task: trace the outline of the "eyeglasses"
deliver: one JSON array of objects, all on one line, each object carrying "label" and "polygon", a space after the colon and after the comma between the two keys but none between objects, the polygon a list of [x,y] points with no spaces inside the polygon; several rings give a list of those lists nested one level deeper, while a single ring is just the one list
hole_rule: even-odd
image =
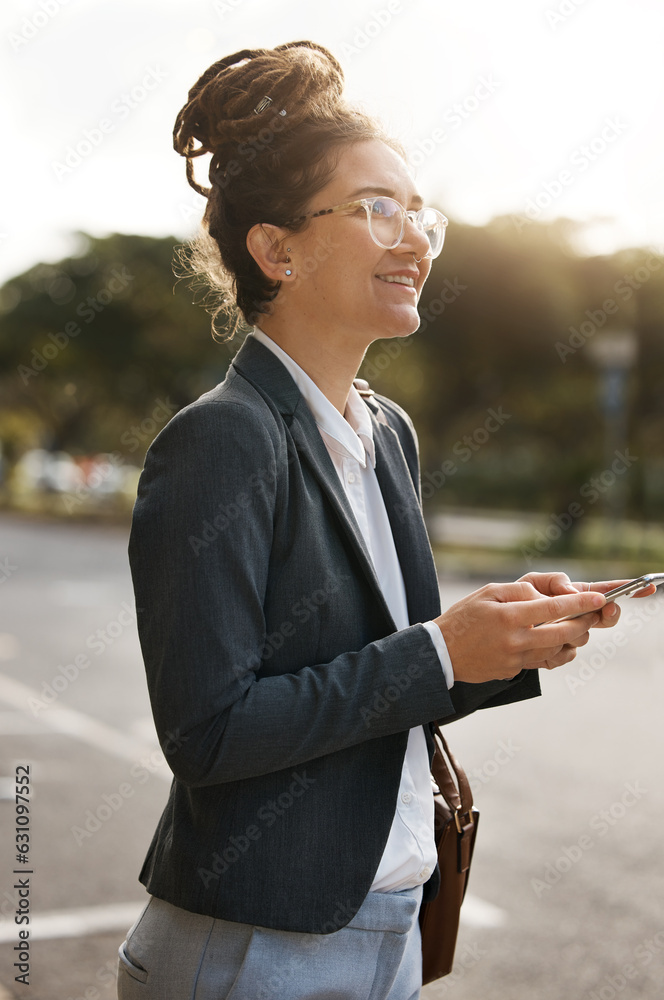
[{"label": "eyeglasses", "polygon": [[407,210],[397,201],[389,197],[381,196],[344,203],[327,209],[303,215],[291,221],[288,226],[308,218],[314,218],[353,208],[365,208],[370,234],[375,244],[384,249],[394,249],[402,242],[407,219],[428,237],[430,250],[423,256],[430,259],[436,258],[442,251],[448,219],[440,212],[433,208],[423,208],[418,211]]}]

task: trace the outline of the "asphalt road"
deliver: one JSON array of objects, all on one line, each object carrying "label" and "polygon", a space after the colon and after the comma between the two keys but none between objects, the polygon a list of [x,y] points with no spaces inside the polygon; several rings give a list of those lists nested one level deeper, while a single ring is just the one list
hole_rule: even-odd
[{"label": "asphalt road", "polygon": [[[482,819],[454,974],[424,990],[426,1000],[450,996],[458,1000],[608,1000],[664,997],[664,867],[662,860],[664,741],[661,704],[664,693],[664,598],[626,604],[619,631],[597,633],[576,662],[543,677],[544,698],[482,713],[454,725],[447,734],[472,779]],[[113,1000],[116,951],[146,895],[136,876],[168,793],[169,775],[154,736],[134,618],[124,528],[33,522],[4,514],[0,518],[0,882],[0,999],[29,996],[30,1000]],[[14,980],[19,927],[13,922],[18,882],[29,889],[31,923],[29,988]],[[29,864],[17,861],[15,775],[30,767]],[[456,581],[441,584],[444,607],[477,585]]]}]

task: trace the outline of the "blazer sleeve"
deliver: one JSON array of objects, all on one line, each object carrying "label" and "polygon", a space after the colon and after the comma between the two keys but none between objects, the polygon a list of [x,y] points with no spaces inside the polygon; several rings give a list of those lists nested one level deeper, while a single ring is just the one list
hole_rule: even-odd
[{"label": "blazer sleeve", "polygon": [[[197,402],[177,413],[150,445],[139,484],[129,541],[129,556],[137,607],[137,620],[153,713],[160,743],[169,748],[167,759],[176,777],[190,787],[234,781],[287,768],[362,742],[400,732],[454,713],[435,647],[424,625],[416,624],[323,663],[315,663],[280,675],[256,677],[266,637],[264,602],[271,562],[274,518],[285,499],[287,447],[267,406],[263,414],[245,403],[226,400]],[[386,711],[367,716],[379,693],[404,673],[414,679]]]}]

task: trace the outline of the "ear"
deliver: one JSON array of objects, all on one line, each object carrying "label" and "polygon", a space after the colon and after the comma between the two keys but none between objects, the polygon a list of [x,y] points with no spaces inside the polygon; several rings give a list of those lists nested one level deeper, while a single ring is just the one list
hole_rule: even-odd
[{"label": "ear", "polygon": [[257,224],[250,229],[246,238],[247,249],[265,275],[272,280],[279,281],[284,279],[285,259],[284,245],[288,234],[286,230],[274,224]]}]

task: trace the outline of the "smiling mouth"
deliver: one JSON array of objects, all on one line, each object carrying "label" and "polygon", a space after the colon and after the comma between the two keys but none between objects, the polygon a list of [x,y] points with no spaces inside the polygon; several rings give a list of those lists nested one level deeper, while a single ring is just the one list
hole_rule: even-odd
[{"label": "smiling mouth", "polygon": [[407,287],[415,288],[415,282],[414,278],[400,275],[378,275],[379,280],[389,283],[395,283],[407,286]]}]

